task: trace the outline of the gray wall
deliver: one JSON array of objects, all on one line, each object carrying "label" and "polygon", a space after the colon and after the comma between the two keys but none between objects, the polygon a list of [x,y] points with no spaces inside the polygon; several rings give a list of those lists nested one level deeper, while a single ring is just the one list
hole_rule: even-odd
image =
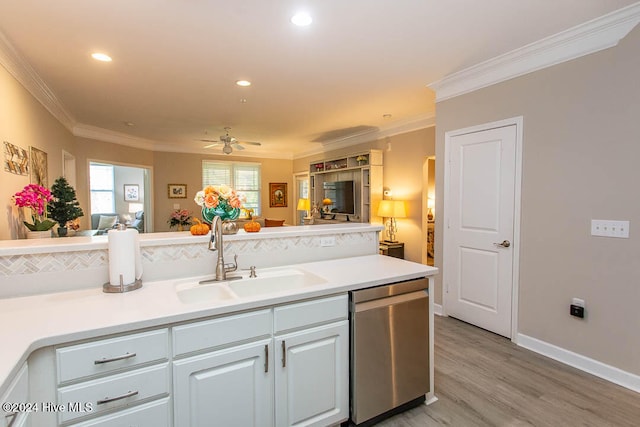
[{"label": "gray wall", "polygon": [[[640,176],[640,28],[636,28],[618,46],[458,97],[438,103],[436,135],[437,181],[444,182],[444,132],[520,115],[524,117],[519,322],[519,332],[581,354],[635,374],[640,374],[640,341],[638,333],[640,322],[640,206],[638,185]],[[630,239],[617,239],[590,236],[590,219],[630,220]],[[586,299],[587,319],[581,320],[568,316],[572,296]],[[442,258],[442,220],[436,230],[436,266]],[[443,203],[438,203],[436,216],[443,217]],[[437,200],[443,200],[443,187],[438,185]],[[442,302],[441,284],[437,289],[436,302]]]}]

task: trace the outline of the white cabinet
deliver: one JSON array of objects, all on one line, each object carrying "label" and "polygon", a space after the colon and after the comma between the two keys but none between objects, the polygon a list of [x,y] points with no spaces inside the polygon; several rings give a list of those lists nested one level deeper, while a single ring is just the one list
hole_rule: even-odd
[{"label": "white cabinet", "polygon": [[5,427],[15,427],[28,425],[28,417],[30,408],[28,400],[28,365],[25,363],[18,372],[4,395],[0,397],[0,402],[14,404],[14,407],[7,408],[3,405],[1,415],[0,426]]},{"label": "white cabinet", "polygon": [[271,352],[272,339],[266,339],[254,343],[237,346],[227,349],[209,353],[174,362],[174,426],[209,427],[213,425],[245,427],[272,426],[273,410],[272,373],[272,361],[268,360],[268,356]]},{"label": "white cabinet", "polygon": [[340,422],[348,417],[348,368],[348,322],[344,320],[335,323],[288,334],[282,335],[276,337],[275,413],[277,426],[325,426]]},{"label": "white cabinet", "polygon": [[211,426],[211,420],[216,419],[216,425],[227,426],[271,426],[273,408],[272,361],[268,359],[272,353],[272,309],[265,309],[176,326],[172,330],[174,359],[173,366],[174,398],[174,426]]},{"label": "white cabinet", "polygon": [[149,407],[136,407],[144,403],[169,396],[171,387],[171,367],[169,363],[169,343],[168,328],[65,346],[55,349],[55,361],[57,377],[56,404],[65,409],[56,411],[59,424],[79,422],[83,425],[104,425],[161,426],[166,424],[151,421],[162,418],[161,413],[166,414],[165,419],[170,419],[167,410],[167,402]]},{"label": "white cabinet", "polygon": [[306,301],[263,310],[182,325],[173,328],[173,340],[177,358],[173,362],[174,400],[174,425],[195,427],[216,425],[245,427],[254,426],[324,426],[338,423],[348,419],[348,300],[346,295]]}]

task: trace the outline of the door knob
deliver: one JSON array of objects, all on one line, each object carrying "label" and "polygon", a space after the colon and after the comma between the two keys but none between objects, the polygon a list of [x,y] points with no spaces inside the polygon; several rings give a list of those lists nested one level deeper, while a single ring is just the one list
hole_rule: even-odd
[{"label": "door knob", "polygon": [[503,247],[507,248],[510,247],[511,243],[507,240],[502,241],[504,242],[498,243],[494,243],[494,245]]}]

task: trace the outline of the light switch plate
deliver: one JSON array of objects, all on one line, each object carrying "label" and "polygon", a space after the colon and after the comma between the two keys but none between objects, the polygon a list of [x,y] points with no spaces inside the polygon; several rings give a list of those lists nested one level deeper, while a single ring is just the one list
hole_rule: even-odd
[{"label": "light switch plate", "polygon": [[596,236],[610,237],[621,238],[629,238],[629,233],[630,221],[605,220],[601,220],[591,219],[591,235]]}]

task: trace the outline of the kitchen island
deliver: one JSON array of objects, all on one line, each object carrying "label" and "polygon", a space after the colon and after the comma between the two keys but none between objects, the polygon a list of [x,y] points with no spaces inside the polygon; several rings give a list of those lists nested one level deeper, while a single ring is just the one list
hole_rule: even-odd
[{"label": "kitchen island", "polygon": [[[6,344],[0,354],[0,396],[5,393],[26,362],[30,372],[29,383],[41,389],[52,381],[60,381],[60,371],[48,378],[36,378],[56,350],[77,343],[114,338],[154,330],[173,330],[186,322],[211,321],[229,316],[283,309],[289,305],[335,298],[339,300],[349,291],[423,277],[432,277],[438,269],[377,254],[377,234],[381,227],[364,224],[342,226],[284,227],[270,233],[244,234],[225,236],[225,253],[227,257],[239,254],[240,275],[249,277],[249,266],[254,266],[259,278],[279,271],[292,269],[315,279],[308,286],[218,299],[210,295],[184,300],[177,291],[188,284],[210,277],[214,266],[214,254],[206,250],[208,238],[179,233],[160,233],[141,240],[145,272],[143,277],[152,276],[156,280],[145,280],[143,288],[126,294],[104,294],[100,287],[108,277],[103,266],[89,265],[87,269],[93,271],[93,278],[84,270],[85,282],[77,281],[78,271],[69,271],[65,288],[72,287],[59,293],[41,283],[30,286],[20,297],[5,290],[5,298],[0,299],[0,330]],[[106,249],[106,237],[57,239],[41,244],[0,244],[0,255],[5,263],[56,257],[97,256]],[[6,274],[0,280],[0,286],[13,287],[12,278],[19,283],[27,283],[31,280],[45,280],[52,273],[39,266],[30,277],[26,273]],[[29,395],[30,400],[35,398],[56,400],[56,394]],[[430,322],[431,361],[433,356],[432,322]],[[166,258],[172,250],[174,257],[168,267]],[[170,371],[182,362],[174,360],[174,367],[166,367]],[[317,328],[328,321],[311,325]],[[164,358],[173,361],[175,354]],[[66,240],[81,239],[76,243]],[[71,420],[61,419],[66,424]]]}]

